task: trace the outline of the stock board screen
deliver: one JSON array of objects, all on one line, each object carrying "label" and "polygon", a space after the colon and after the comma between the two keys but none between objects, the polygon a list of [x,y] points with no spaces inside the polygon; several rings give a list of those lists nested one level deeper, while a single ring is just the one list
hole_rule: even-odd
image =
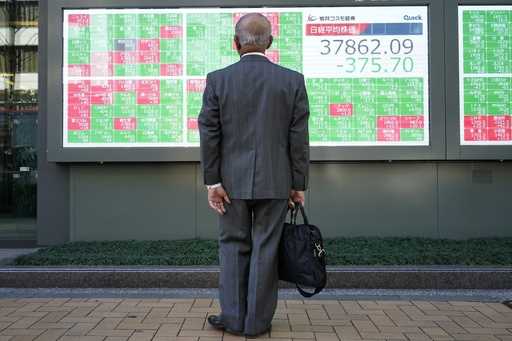
[{"label": "stock board screen", "polygon": [[310,142],[312,146],[379,145],[429,145],[428,64],[428,6],[378,6],[369,7],[208,8],[166,9],[101,9],[65,10],[63,26],[63,147],[197,147],[199,143],[197,120],[207,73],[238,61],[239,57],[233,43],[234,25],[243,14],[257,10],[271,21],[274,42],[266,54],[271,61],[304,74],[310,103]]}]

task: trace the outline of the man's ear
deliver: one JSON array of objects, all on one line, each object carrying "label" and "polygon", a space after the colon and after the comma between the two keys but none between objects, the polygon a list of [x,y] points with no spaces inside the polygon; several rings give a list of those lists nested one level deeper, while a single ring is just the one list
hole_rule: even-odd
[{"label": "man's ear", "polygon": [[273,40],[273,36],[271,34],[269,37],[269,42],[267,48],[268,50],[272,44]]},{"label": "man's ear", "polygon": [[241,45],[239,39],[237,35],[234,35],[233,39],[237,50],[239,51],[241,49]]}]

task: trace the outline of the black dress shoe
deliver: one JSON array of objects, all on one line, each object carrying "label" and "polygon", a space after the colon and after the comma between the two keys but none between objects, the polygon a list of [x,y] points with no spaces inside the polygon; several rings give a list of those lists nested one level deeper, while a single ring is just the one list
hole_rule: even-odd
[{"label": "black dress shoe", "polygon": [[207,319],[207,320],[213,327],[217,329],[226,331],[226,332],[239,336],[244,336],[243,332],[239,331],[231,330],[230,328],[226,328],[220,316],[216,315],[209,315]]}]

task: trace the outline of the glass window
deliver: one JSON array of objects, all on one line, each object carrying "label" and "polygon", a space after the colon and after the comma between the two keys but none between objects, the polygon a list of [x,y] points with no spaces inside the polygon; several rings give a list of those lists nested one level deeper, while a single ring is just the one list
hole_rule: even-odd
[{"label": "glass window", "polygon": [[37,129],[38,107],[37,89],[38,29],[38,1],[0,0],[0,185],[0,240],[35,240],[37,169]]}]

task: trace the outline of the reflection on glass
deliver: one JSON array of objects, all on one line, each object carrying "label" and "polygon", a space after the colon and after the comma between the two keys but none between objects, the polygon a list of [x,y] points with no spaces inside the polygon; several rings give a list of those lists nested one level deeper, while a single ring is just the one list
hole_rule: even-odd
[{"label": "reflection on glass", "polygon": [[37,94],[38,8],[38,1],[31,1],[10,0],[0,2],[0,240],[10,239],[25,240],[36,240],[35,230],[37,173],[37,125],[38,109]]}]

